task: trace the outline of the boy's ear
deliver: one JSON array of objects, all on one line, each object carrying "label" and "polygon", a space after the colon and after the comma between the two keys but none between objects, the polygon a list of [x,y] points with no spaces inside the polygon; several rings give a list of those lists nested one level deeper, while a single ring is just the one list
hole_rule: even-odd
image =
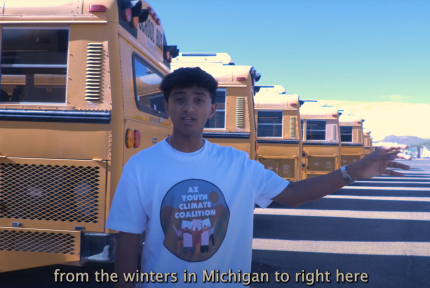
[{"label": "boy's ear", "polygon": [[165,100],[163,100],[163,105],[165,109],[167,115],[170,116],[169,111],[169,102],[168,102]]},{"label": "boy's ear", "polygon": [[211,109],[209,117],[209,119],[213,117],[216,111],[217,105],[217,103],[213,103],[212,105],[211,103]]}]

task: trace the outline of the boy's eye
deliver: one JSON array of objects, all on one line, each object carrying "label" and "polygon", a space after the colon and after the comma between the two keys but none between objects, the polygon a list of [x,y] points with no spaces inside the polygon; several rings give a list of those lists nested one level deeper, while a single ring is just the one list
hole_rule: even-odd
[{"label": "boy's eye", "polygon": [[180,97],[178,97],[174,99],[177,103],[178,102],[182,101],[182,98]]},{"label": "boy's eye", "polygon": [[204,100],[200,98],[199,99],[198,97],[197,102],[204,102]]}]

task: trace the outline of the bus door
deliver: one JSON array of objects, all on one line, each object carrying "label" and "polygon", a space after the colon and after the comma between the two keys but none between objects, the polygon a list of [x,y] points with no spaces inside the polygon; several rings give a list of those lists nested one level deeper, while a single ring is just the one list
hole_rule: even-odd
[{"label": "bus door", "polygon": [[199,67],[213,76],[218,82],[218,90],[216,95],[217,111],[213,118],[209,119],[205,125],[203,136],[211,142],[224,146],[230,146],[247,153],[251,159],[256,159],[256,146],[253,99],[255,82],[259,80],[261,76],[254,68],[250,66],[234,65],[233,61],[229,55],[225,53],[181,53],[172,63],[172,70],[184,67]]},{"label": "bus door", "polygon": [[296,181],[300,180],[301,153],[302,149],[301,145],[302,141],[300,137],[301,133],[299,108],[300,104],[298,94],[286,94],[284,89],[274,91],[273,86],[260,86],[259,91],[254,98],[255,108],[255,114],[257,129],[257,141],[258,145],[257,152],[257,158],[266,168],[275,172],[280,176],[290,181]]},{"label": "bus door", "polygon": [[303,142],[302,175],[302,179],[323,175],[340,168],[340,145],[339,122],[338,118],[340,114],[337,109],[326,107],[320,107],[316,106],[306,107],[306,105],[300,109]]},{"label": "bus door", "polygon": [[355,116],[347,115],[343,115],[339,118],[341,141],[341,166],[348,165],[353,163],[359,160],[364,156],[363,133],[362,124],[365,121]]}]

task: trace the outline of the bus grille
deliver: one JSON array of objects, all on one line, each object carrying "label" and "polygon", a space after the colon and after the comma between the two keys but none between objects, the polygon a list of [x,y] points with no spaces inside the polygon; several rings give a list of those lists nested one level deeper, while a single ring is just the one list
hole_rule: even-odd
[{"label": "bus grille", "polygon": [[341,164],[342,166],[351,164],[359,160],[360,160],[360,155],[341,155]]},{"label": "bus grille", "polygon": [[308,159],[308,170],[315,171],[331,171],[335,170],[335,163],[336,159],[335,157],[319,156],[309,156]]},{"label": "bus grille", "polygon": [[67,254],[74,255],[76,250],[75,236],[70,234],[27,231],[4,230],[0,230],[0,251],[10,251],[29,252]]},{"label": "bus grille", "polygon": [[295,178],[295,159],[293,158],[266,158],[260,157],[258,161],[264,165],[266,169],[271,170],[279,175],[280,177],[285,178]]},{"label": "bus grille", "polygon": [[99,203],[100,167],[95,167],[44,165],[7,163],[0,163],[0,201],[3,208],[0,211],[0,219],[5,218],[25,219],[34,220],[43,220],[94,223],[98,223]]}]

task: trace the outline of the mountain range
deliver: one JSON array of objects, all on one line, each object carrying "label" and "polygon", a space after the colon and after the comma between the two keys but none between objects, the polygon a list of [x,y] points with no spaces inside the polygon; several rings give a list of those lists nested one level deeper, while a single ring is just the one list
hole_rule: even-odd
[{"label": "mountain range", "polygon": [[380,142],[392,142],[400,144],[402,144],[410,146],[430,141],[430,139],[426,139],[414,136],[397,136],[391,135],[386,137]]}]

